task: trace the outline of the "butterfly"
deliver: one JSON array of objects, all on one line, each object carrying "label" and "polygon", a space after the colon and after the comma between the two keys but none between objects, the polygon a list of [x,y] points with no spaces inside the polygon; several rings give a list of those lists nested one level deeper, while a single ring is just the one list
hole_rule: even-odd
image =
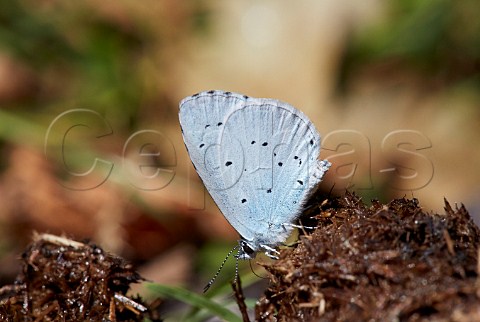
[{"label": "butterfly", "polygon": [[184,142],[195,169],[215,202],[227,220],[240,235],[239,243],[228,255],[207,288],[211,285],[230,254],[237,249],[237,268],[239,259],[253,259],[261,250],[270,258],[278,259],[277,246],[285,241],[295,226],[294,222],[301,213],[306,201],[315,189],[330,166],[330,162],[319,159],[321,137],[312,122],[301,112],[289,104],[274,99],[256,98],[236,93],[216,90],[203,92],[187,97],[180,102],[179,118]]}]

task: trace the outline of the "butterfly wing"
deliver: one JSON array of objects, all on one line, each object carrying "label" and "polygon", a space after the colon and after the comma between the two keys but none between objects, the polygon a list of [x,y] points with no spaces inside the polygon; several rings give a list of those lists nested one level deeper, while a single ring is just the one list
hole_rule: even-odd
[{"label": "butterfly wing", "polygon": [[314,126],[304,114],[287,104],[276,100],[252,98],[229,92],[211,91],[194,95],[183,100],[180,104],[180,121],[184,141],[196,170],[216,203],[226,218],[244,239],[269,244],[276,244],[284,240],[289,232],[282,224],[292,222],[298,216],[307,197],[321,179],[328,166],[318,160],[320,149],[320,137]]}]

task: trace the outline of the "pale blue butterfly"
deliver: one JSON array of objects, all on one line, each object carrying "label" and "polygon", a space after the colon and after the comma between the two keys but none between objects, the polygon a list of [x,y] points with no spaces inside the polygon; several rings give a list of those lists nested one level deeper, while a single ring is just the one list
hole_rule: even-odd
[{"label": "pale blue butterfly", "polygon": [[[236,257],[238,266],[238,259],[253,259],[258,251],[264,251],[267,256],[276,259],[279,252],[274,248],[284,242],[296,225],[292,224],[300,215],[306,201],[315,189],[330,165],[327,160],[319,160],[320,146],[320,136],[312,123],[303,113],[286,103],[277,100],[251,97],[235,93],[212,90],[196,94],[181,100],[179,115],[183,138],[193,164],[196,170],[213,199],[226,218],[241,236],[239,243],[229,254],[238,249]],[[206,288],[211,285],[228,257],[228,256]]]}]

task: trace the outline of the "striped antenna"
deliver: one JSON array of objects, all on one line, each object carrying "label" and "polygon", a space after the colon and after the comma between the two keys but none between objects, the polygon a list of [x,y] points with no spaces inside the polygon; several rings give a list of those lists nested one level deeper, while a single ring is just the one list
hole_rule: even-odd
[{"label": "striped antenna", "polygon": [[236,260],[235,273],[235,277],[234,281],[236,285],[238,283],[239,273],[239,261],[240,249],[239,249],[236,256],[235,255]]},{"label": "striped antenna", "polygon": [[[214,282],[218,276],[220,272],[224,266],[226,262],[233,252],[239,248],[240,246],[240,244],[236,246],[230,251],[229,252],[226,257],[223,261],[219,268],[215,274],[205,287],[204,286],[203,292],[205,293],[211,286]],[[238,259],[237,257],[236,266],[236,270],[235,281],[237,280],[238,276]]]}]

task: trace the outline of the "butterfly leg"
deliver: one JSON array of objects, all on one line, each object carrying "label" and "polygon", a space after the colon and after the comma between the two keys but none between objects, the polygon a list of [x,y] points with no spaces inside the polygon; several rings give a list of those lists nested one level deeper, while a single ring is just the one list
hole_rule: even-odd
[{"label": "butterfly leg", "polygon": [[305,228],[308,229],[315,229],[315,227],[310,226],[298,225],[289,223],[285,223],[281,225],[286,229],[285,227],[288,226],[301,229]]},{"label": "butterfly leg", "polygon": [[270,258],[275,259],[279,259],[278,255],[280,254],[277,250],[267,245],[261,245],[261,246],[265,251],[265,255],[269,257]]}]

